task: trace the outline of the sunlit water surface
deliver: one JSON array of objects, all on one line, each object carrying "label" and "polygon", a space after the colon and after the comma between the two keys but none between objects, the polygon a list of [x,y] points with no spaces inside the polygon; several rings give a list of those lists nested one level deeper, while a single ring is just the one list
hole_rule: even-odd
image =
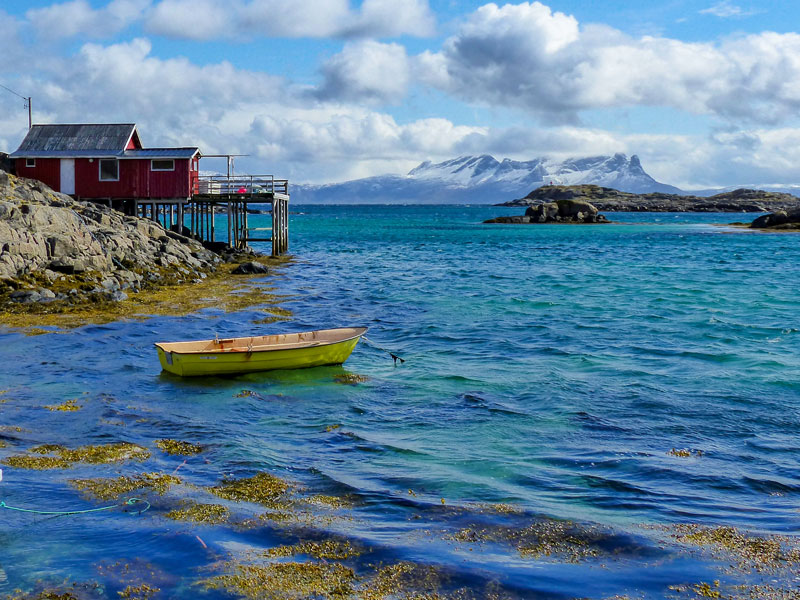
[{"label": "sunlit water surface", "polygon": [[[110,598],[124,586],[124,578],[104,578],[103,565],[135,564],[168,598],[218,597],[195,583],[220,571],[219,562],[247,548],[263,549],[311,536],[342,534],[374,551],[354,567],[405,560],[435,565],[450,576],[450,588],[466,587],[479,597],[494,584],[509,598],[605,598],[624,593],[664,598],[670,585],[720,579],[719,564],[684,553],[660,527],[678,523],[730,525],[752,532],[794,534],[800,525],[800,336],[797,292],[800,287],[800,237],[754,233],[713,225],[744,218],[737,215],[608,214],[620,224],[596,226],[512,226],[480,224],[484,219],[521,209],[447,206],[294,206],[290,223],[292,264],[257,282],[283,297],[289,320],[263,324],[264,307],[230,314],[209,308],[185,317],[125,321],[32,337],[12,330],[0,333],[0,422],[1,458],[40,444],[80,445],[130,441],[152,449],[149,460],[39,472],[4,467],[0,498],[10,506],[49,510],[89,509],[110,504],[86,498],[67,483],[72,479],[159,471],[180,476],[187,485],[163,496],[143,493],[153,508],[142,514],[121,510],[57,517],[0,510],[0,594],[33,587],[36,581],[99,581]],[[161,373],[152,342],[349,326],[368,325],[370,341],[406,359],[396,366],[386,352],[361,344],[344,367],[183,380]],[[248,477],[262,470],[295,482],[308,494],[348,496],[354,505],[306,527],[268,524],[250,529],[182,523],[163,518],[183,500],[220,502],[201,489],[229,477]],[[453,531],[497,524],[521,526],[542,518],[567,519],[602,530],[608,556],[569,563],[559,557],[525,557],[509,543],[470,544],[452,540]],[[160,437],[189,441],[206,447],[197,457],[167,456],[152,444]],[[67,413],[44,408],[75,398],[82,409]],[[520,512],[509,517],[486,507],[508,504]],[[336,378],[349,373],[366,377],[366,381],[347,385]],[[250,226],[266,226],[268,216],[251,216]],[[689,457],[669,453],[688,449]]]}]

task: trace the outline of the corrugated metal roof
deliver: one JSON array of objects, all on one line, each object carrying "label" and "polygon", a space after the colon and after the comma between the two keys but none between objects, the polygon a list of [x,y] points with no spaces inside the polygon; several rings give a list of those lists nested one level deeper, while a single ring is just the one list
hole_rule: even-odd
[{"label": "corrugated metal roof", "polygon": [[9,155],[12,158],[102,158],[107,157],[112,158],[121,156],[122,152],[113,150],[85,151],[65,150],[55,151],[57,150],[43,151],[22,151],[18,150]]},{"label": "corrugated metal roof", "polygon": [[14,154],[18,156],[44,155],[55,156],[54,153],[67,152],[83,155],[99,153],[117,153],[121,154],[124,150],[135,129],[135,124],[50,124],[46,125],[33,125],[20,146]]},{"label": "corrugated metal roof", "polygon": [[160,159],[158,158],[169,159],[173,158],[182,159],[191,159],[197,153],[199,153],[199,149],[195,147],[186,147],[184,148],[151,148],[145,149],[127,150],[122,154],[122,158],[149,158]]}]

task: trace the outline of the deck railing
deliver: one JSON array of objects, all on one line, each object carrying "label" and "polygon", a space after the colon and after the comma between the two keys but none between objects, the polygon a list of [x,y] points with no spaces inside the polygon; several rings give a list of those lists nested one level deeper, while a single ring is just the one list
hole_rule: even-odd
[{"label": "deck railing", "polygon": [[276,179],[271,175],[237,175],[233,176],[219,175],[201,176],[195,181],[193,194],[214,196],[219,195],[261,195],[288,194],[288,180]]}]

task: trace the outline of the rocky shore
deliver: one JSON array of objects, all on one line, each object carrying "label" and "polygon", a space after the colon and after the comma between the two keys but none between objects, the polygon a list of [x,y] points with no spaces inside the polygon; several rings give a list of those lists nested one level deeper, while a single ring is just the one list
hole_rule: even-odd
[{"label": "rocky shore", "polygon": [[178,233],[166,230],[154,221],[128,216],[99,204],[75,201],[71,197],[54,191],[39,181],[21,178],[0,171],[0,306],[96,303],[122,301],[132,293],[154,286],[202,281],[223,259],[196,241]]},{"label": "rocky shore", "polygon": [[633,212],[769,212],[790,210],[800,208],[800,198],[789,194],[768,192],[757,190],[741,189],[708,197],[660,193],[634,194],[594,185],[577,185],[573,186],[544,186],[536,189],[523,198],[500,204],[497,206],[533,206],[553,202],[568,200],[587,202],[602,211]]}]

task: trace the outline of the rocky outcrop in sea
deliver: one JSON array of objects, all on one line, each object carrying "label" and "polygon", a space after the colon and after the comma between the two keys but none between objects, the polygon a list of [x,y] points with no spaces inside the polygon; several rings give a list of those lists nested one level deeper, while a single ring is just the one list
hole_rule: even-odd
[{"label": "rocky outcrop in sea", "polygon": [[125,299],[128,293],[164,283],[185,283],[203,279],[221,260],[218,255],[203,247],[198,241],[165,229],[154,221],[128,216],[100,204],[75,201],[69,196],[56,192],[39,181],[21,178],[0,171],[0,304],[11,302],[21,304],[48,302],[116,301]]},{"label": "rocky outcrop in sea", "polygon": [[609,223],[606,217],[599,213],[598,209],[590,203],[580,200],[562,199],[555,202],[550,202],[528,207],[524,216],[503,216],[484,221],[484,223],[529,224],[545,224],[549,223],[582,224]]},{"label": "rocky outcrop in sea", "polygon": [[749,227],[755,229],[781,230],[800,231],[800,208],[787,210],[781,210],[765,215],[759,217],[752,222]]},{"label": "rocky outcrop in sea", "polygon": [[576,185],[574,186],[544,186],[536,189],[523,198],[500,204],[498,206],[532,206],[562,200],[571,200],[589,202],[600,211],[633,212],[765,212],[800,208],[800,198],[790,194],[741,189],[706,197],[660,193],[634,194],[594,185]]}]

